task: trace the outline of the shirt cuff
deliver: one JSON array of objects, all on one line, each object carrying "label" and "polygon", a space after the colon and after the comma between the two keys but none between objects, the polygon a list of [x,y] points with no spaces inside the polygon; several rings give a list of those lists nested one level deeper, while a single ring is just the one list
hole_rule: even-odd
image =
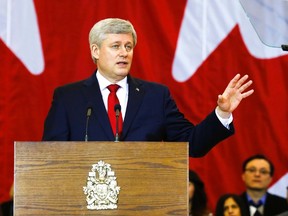
[{"label": "shirt cuff", "polygon": [[222,124],[222,125],[228,129],[230,129],[230,126],[229,126],[232,122],[233,121],[233,117],[232,112],[228,119],[224,118],[223,118],[220,116],[218,114],[215,108],[215,113],[217,117]]}]

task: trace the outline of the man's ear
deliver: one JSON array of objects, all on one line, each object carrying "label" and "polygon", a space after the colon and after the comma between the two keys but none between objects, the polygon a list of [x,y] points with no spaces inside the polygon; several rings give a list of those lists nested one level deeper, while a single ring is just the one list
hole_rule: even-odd
[{"label": "man's ear", "polygon": [[271,177],[270,175],[269,185],[270,185],[273,179],[272,175]]},{"label": "man's ear", "polygon": [[95,44],[93,44],[90,46],[91,54],[95,59],[99,59],[99,47]]},{"label": "man's ear", "polygon": [[242,173],[241,177],[242,177],[243,182],[245,182],[245,173]]}]

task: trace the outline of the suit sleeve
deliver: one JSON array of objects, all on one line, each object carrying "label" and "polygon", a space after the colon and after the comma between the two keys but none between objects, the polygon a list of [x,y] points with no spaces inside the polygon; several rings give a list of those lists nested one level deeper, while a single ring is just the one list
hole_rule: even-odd
[{"label": "suit sleeve", "polygon": [[230,124],[230,129],[228,129],[224,126],[222,124],[217,117],[214,110],[201,122],[199,124],[195,125],[187,120],[184,116],[178,109],[175,102],[172,98],[168,89],[165,102],[166,122],[166,132],[168,141],[189,142],[189,156],[194,157],[202,157],[212,149],[216,144],[230,136],[234,134],[234,130],[233,123]]},{"label": "suit sleeve", "polygon": [[69,139],[69,132],[68,125],[65,108],[64,104],[62,104],[61,96],[61,92],[59,88],[54,91],[52,104],[45,121],[44,126],[44,130],[42,138],[43,141],[68,141]]}]

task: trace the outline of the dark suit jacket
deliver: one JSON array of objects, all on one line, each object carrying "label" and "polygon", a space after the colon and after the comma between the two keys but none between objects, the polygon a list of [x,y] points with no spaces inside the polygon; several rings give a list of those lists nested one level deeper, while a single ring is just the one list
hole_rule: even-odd
[{"label": "dark suit jacket", "polygon": [[[264,205],[264,215],[262,216],[274,216],[288,210],[288,205],[286,199],[283,198],[269,193],[267,193],[267,196],[266,201]],[[249,205],[246,192],[244,192],[241,196],[245,203],[245,205],[249,213]]]},{"label": "dark suit jacket", "polygon": [[[179,142],[190,141],[189,150],[190,156],[203,156],[216,144],[234,133],[233,124],[230,125],[230,130],[224,127],[218,119],[214,110],[206,119],[196,126],[189,122],[178,109],[167,87],[162,85],[133,78],[129,74],[128,78],[129,90],[128,102],[125,117],[123,124],[123,130],[119,141],[175,141]],[[95,72],[91,77],[85,80],[60,87],[55,90],[51,107],[45,122],[43,137],[43,141],[83,141],[85,136],[87,107],[92,107],[93,109],[89,122],[88,133],[89,141],[114,141],[114,136],[112,131],[99,87]]]}]

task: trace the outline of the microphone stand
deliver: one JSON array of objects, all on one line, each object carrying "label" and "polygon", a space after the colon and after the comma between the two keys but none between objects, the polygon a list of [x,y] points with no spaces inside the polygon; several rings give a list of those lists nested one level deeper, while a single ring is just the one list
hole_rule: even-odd
[{"label": "microphone stand", "polygon": [[115,142],[119,142],[119,118],[121,110],[121,106],[120,104],[116,104],[114,107],[114,108],[116,115],[116,121],[115,136]]},{"label": "microphone stand", "polygon": [[89,141],[88,140],[88,126],[90,117],[92,112],[92,108],[90,107],[88,107],[86,117],[86,121],[85,136],[85,142]]},{"label": "microphone stand", "polygon": [[115,142],[119,142],[119,122],[118,124],[119,120],[119,113],[120,115],[119,109],[116,109],[116,127],[115,138]]}]

